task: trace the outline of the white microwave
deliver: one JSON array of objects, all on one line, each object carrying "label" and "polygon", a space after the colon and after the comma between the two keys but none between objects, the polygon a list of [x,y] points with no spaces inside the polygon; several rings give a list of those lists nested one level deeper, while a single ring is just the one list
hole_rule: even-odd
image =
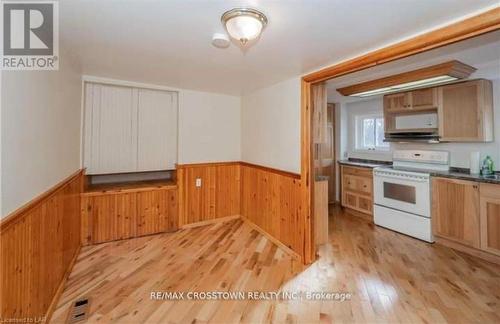
[{"label": "white microwave", "polygon": [[438,128],[438,118],[437,113],[428,113],[426,114],[404,115],[395,117],[395,130],[399,132],[404,130],[427,129],[434,129]]}]

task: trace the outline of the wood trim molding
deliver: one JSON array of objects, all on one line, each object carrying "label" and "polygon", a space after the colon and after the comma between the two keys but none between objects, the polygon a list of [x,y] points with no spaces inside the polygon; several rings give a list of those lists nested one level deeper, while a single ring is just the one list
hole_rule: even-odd
[{"label": "wood trim molding", "polygon": [[84,169],[80,169],[55,185],[51,188],[36,197],[11,213],[1,221],[0,226],[0,232],[2,232],[12,225],[22,220],[23,217],[27,215],[30,210],[36,207],[44,201],[48,199],[58,192],[62,188],[66,185],[71,182],[78,177],[83,176]]},{"label": "wood trim molding", "polygon": [[81,169],[74,174],[25,205],[9,216],[8,222],[2,222],[0,241],[0,254],[1,258],[0,281],[1,302],[0,317],[7,318],[31,318],[45,316],[54,302],[55,296],[61,288],[81,245],[80,232],[81,220],[80,216],[81,206],[80,195],[83,189],[84,176]]},{"label": "wood trim molding", "polygon": [[323,81],[392,61],[434,49],[500,29],[500,6],[480,14],[449,25],[403,41],[332,66],[323,69],[309,74],[303,77],[303,81],[314,83]]},{"label": "wood trim molding", "polygon": [[240,165],[245,166],[256,168],[261,170],[270,172],[278,174],[296,179],[300,179],[302,175],[295,173],[291,172],[273,168],[255,164],[247,162],[240,162]]},{"label": "wood trim molding", "polygon": [[203,163],[181,164],[177,164],[177,169],[182,169],[196,167],[224,166],[232,165],[236,165],[247,166],[257,168],[262,170],[279,174],[285,176],[291,177],[296,179],[300,179],[301,175],[300,174],[269,167],[251,163],[242,161],[231,161],[227,162],[209,162]]},{"label": "wood trim molding", "polygon": [[314,166],[313,155],[312,124],[312,102],[311,83],[302,80],[301,85],[301,220],[304,224],[303,243],[304,250],[303,255],[303,261],[306,265],[312,263],[316,258],[316,247],[314,234],[315,230],[314,225],[314,203],[314,194],[313,175]]},{"label": "wood trim molding", "polygon": [[176,164],[176,170],[181,169],[197,167],[202,167],[219,166],[238,165],[242,162],[238,161],[228,161],[226,162],[208,162],[194,163],[180,164]]}]

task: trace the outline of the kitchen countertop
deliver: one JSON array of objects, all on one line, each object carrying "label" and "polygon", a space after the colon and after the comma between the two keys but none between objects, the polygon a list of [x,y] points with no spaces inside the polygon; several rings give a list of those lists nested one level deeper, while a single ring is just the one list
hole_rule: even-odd
[{"label": "kitchen countertop", "polygon": [[346,160],[339,160],[338,163],[344,165],[348,165],[357,167],[372,168],[383,166],[392,165],[392,162],[382,161],[373,160],[355,159],[351,159],[353,158]]},{"label": "kitchen countertop", "polygon": [[[496,171],[497,178],[492,178],[484,177],[478,174],[470,174],[469,169],[451,167],[449,171],[431,171],[430,174],[433,177],[440,177],[472,181],[495,184],[500,184],[500,171]],[[338,163],[344,165],[367,168],[373,168],[383,166],[388,166],[392,165],[392,162],[372,160],[357,159],[351,158],[346,160],[339,160]]]},{"label": "kitchen countertop", "polygon": [[496,184],[500,184],[500,173],[496,172],[497,178],[489,178],[476,174],[470,174],[468,169],[460,169],[452,167],[449,171],[434,171],[429,174],[434,177],[440,177],[457,179],[464,180],[474,181],[479,182]]}]

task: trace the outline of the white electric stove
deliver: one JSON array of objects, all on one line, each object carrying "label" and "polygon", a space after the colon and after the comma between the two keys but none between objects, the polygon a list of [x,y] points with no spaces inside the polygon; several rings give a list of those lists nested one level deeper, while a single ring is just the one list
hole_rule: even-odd
[{"label": "white electric stove", "polygon": [[433,242],[431,219],[431,195],[430,172],[435,171],[444,171],[449,170],[449,152],[441,151],[399,150],[393,152],[393,166],[378,167],[374,169],[374,224],[414,237],[429,242]]}]

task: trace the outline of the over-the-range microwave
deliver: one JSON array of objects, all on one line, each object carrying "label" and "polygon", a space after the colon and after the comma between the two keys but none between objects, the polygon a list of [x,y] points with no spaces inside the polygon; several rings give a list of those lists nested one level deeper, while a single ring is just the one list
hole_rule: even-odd
[{"label": "over-the-range microwave", "polygon": [[438,118],[437,113],[426,113],[422,114],[418,114],[395,116],[395,127],[389,131],[385,133],[385,141],[390,142],[403,142],[410,141],[437,142],[439,141],[438,126]]}]

